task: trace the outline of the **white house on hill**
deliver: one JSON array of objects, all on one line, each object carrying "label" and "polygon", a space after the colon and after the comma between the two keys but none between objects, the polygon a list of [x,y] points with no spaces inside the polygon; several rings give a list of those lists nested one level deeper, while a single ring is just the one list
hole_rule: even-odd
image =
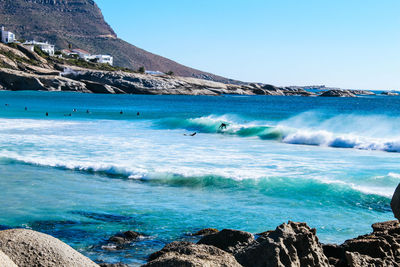
[{"label": "white house on hill", "polygon": [[108,64],[112,66],[113,64],[113,57],[109,55],[91,55],[89,58],[89,60],[95,60],[99,63]]},{"label": "white house on hill", "polygon": [[15,38],[15,34],[11,32],[7,31],[6,32],[3,26],[1,28],[0,34],[2,44],[3,43],[14,43],[16,41]]},{"label": "white house on hill", "polygon": [[63,50],[62,53],[68,55],[77,55],[82,59],[86,60],[87,61],[97,61],[95,62],[106,64],[113,65],[113,57],[109,55],[92,55],[88,52],[84,50],[80,49],[74,49],[70,50]]},{"label": "white house on hill", "polygon": [[32,51],[34,51],[34,47],[37,46],[44,52],[45,52],[51,56],[54,56],[55,52],[55,46],[46,42],[39,42],[32,40],[34,41],[28,41],[22,44],[28,48]]}]

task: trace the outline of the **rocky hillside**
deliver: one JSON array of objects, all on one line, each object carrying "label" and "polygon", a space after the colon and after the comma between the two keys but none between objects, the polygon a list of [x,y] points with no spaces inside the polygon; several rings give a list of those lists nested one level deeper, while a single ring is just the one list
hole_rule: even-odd
[{"label": "rocky hillside", "polygon": [[234,85],[190,77],[186,77],[166,75],[153,75],[143,74],[120,68],[112,67],[106,64],[92,63],[75,59],[62,59],[55,57],[51,57],[39,52],[33,52],[20,45],[5,45],[0,43],[0,90],[15,90],[68,91],[91,93],[126,94],[153,94],[208,95],[234,94],[247,95],[311,95],[311,93],[301,90],[278,88],[271,85],[252,84],[248,85]]},{"label": "rocky hillside", "polygon": [[17,37],[28,40],[33,39],[40,41],[48,41],[55,44],[58,49],[68,48],[69,43],[74,47],[83,49],[95,54],[110,54],[114,56],[115,64],[119,66],[137,69],[142,66],[150,70],[158,70],[164,72],[172,71],[178,75],[189,77],[194,77],[228,83],[234,83],[235,81],[197,70],[184,66],[166,58],[150,53],[126,42],[118,38],[112,28],[106,23],[100,10],[93,0],[0,0],[0,25],[4,25],[7,29],[16,33]]}]

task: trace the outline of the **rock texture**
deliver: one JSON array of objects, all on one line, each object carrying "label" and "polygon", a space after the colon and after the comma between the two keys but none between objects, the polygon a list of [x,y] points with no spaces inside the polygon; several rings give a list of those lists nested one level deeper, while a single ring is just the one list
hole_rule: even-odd
[{"label": "rock texture", "polygon": [[243,266],[255,267],[260,266],[306,266],[330,266],[328,259],[325,255],[322,247],[316,235],[316,230],[310,228],[304,223],[298,223],[290,222],[287,224],[283,224],[277,227],[275,231],[267,232],[261,236],[253,243],[249,246],[234,253],[236,258]]},{"label": "rock texture", "polygon": [[329,90],[319,95],[322,97],[355,97],[356,95],[350,91],[348,90]]},{"label": "rock texture", "polygon": [[17,265],[5,254],[1,251],[0,252],[0,266],[3,267],[17,267]]},{"label": "rock texture", "polygon": [[165,246],[162,250],[152,254],[149,258],[150,262],[143,266],[148,267],[174,267],[178,266],[197,267],[239,267],[241,266],[232,255],[216,247],[207,245],[195,244],[188,242],[174,242]]},{"label": "rock texture", "polygon": [[14,229],[10,230],[0,231],[0,250],[4,252],[14,263],[20,267],[27,267],[38,266],[49,267],[58,266],[79,267],[83,266],[88,267],[96,267],[98,265],[76,251],[69,246],[57,239],[48,235],[25,229]]},{"label": "rock texture", "polygon": [[348,240],[343,244],[341,246],[345,252],[346,259],[341,259],[342,262],[347,261],[348,266],[354,267],[365,266],[400,266],[400,225],[398,221],[390,221],[388,222],[380,223],[372,225],[373,231],[371,234],[360,236],[356,238]]},{"label": "rock texture", "polygon": [[251,233],[235,230],[226,229],[214,234],[204,236],[197,244],[202,244],[211,245],[219,248],[223,250],[228,252],[233,253],[239,248],[243,246],[247,246],[255,241],[254,237]]}]

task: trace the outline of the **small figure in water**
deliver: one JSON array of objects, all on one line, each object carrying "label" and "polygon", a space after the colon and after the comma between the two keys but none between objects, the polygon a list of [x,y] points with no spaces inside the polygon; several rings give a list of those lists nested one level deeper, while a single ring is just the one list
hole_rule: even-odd
[{"label": "small figure in water", "polygon": [[140,116],[140,112],[137,112],[137,116]]},{"label": "small figure in water", "polygon": [[29,108],[25,107],[25,111],[29,110],[27,109]]},{"label": "small figure in water", "polygon": [[68,114],[63,115],[66,117],[71,117],[73,115],[70,113]]},{"label": "small figure in water", "polygon": [[219,127],[220,130],[225,129],[227,128],[227,124],[225,123],[221,123],[221,125]]},{"label": "small figure in water", "polygon": [[88,114],[90,114],[90,111],[88,110],[85,112]]},{"label": "small figure in water", "polygon": [[189,135],[185,134],[183,135],[185,136],[193,136],[197,135],[197,132],[195,132]]},{"label": "small figure in water", "polygon": [[9,106],[9,104],[5,104],[5,106]]},{"label": "small figure in water", "polygon": [[123,113],[123,111],[120,111],[120,115],[124,114]]},{"label": "small figure in water", "polygon": [[73,109],[73,112],[77,112],[77,109]]},{"label": "small figure in water", "polygon": [[48,112],[46,112],[46,116],[49,116]]}]

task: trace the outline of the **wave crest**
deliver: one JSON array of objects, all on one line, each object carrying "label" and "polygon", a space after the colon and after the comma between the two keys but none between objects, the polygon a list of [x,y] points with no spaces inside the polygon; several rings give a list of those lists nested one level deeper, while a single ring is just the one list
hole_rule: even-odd
[{"label": "wave crest", "polygon": [[[369,136],[362,136],[359,132],[341,133],[336,133],[332,131],[320,129],[317,127],[296,127],[298,123],[293,126],[287,126],[291,123],[284,122],[278,123],[274,125],[263,122],[250,122],[226,115],[220,116],[211,115],[206,117],[183,119],[174,118],[160,121],[158,125],[164,128],[175,129],[184,129],[190,131],[194,131],[202,133],[219,134],[234,135],[242,137],[257,137],[264,140],[274,140],[289,144],[305,145],[322,146],[338,148],[350,148],[364,150],[374,150],[400,153],[400,138],[377,138]],[[227,125],[225,129],[220,127],[222,123]],[[327,127],[324,123],[321,127]]]}]

